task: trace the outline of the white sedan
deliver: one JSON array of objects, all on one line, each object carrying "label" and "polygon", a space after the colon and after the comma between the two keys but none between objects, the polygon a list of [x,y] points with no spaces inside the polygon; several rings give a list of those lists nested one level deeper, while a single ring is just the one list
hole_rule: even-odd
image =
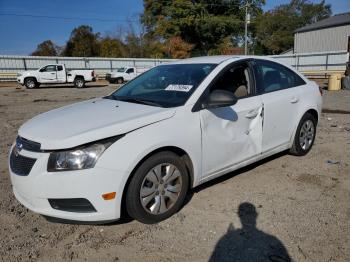
[{"label": "white sedan", "polygon": [[15,196],[25,206],[35,212],[51,217],[69,220],[105,222],[120,219],[123,205],[131,217],[145,223],[154,223],[164,220],[178,211],[183,204],[187,191],[205,182],[284,150],[299,156],[305,155],[311,148],[315,139],[317,123],[321,113],[322,93],[318,86],[291,68],[265,57],[247,57],[216,56],[187,59],[156,67],[139,76],[108,96],[89,100],[53,110],[35,117],[21,126],[9,157],[9,168]]}]

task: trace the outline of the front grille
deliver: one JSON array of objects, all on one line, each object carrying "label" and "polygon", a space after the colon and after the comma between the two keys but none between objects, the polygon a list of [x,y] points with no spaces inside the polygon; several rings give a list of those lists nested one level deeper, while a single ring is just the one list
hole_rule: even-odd
[{"label": "front grille", "polygon": [[37,142],[32,141],[24,138],[20,136],[17,136],[16,141],[16,146],[19,148],[34,152],[41,152],[41,144]]},{"label": "front grille", "polygon": [[89,200],[82,198],[73,198],[69,199],[48,199],[49,202],[52,208],[58,210],[70,212],[84,213],[97,212],[93,205],[91,204]]},{"label": "front grille", "polygon": [[27,176],[30,172],[33,166],[36,161],[36,159],[31,158],[23,156],[17,153],[16,149],[14,148],[11,153],[10,158],[10,167],[13,173],[14,173],[21,176]]}]

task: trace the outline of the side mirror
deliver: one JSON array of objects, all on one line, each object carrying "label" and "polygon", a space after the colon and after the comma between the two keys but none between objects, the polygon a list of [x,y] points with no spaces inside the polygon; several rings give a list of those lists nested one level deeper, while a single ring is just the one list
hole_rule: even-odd
[{"label": "side mirror", "polygon": [[237,103],[238,100],[236,96],[231,92],[223,90],[214,90],[209,96],[207,100],[203,105],[203,108],[215,108],[231,106]]}]

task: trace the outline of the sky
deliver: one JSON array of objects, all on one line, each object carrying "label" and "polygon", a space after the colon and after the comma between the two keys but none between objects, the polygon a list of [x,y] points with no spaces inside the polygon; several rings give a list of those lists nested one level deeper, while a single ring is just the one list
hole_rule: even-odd
[{"label": "sky", "polygon": [[[139,15],[143,10],[143,0],[103,0],[99,1],[95,0],[25,0],[0,0],[0,55],[27,55],[36,49],[36,46],[43,41],[50,39],[58,45],[62,46],[66,43],[73,28],[82,24],[86,24],[92,26],[94,32],[99,32],[103,35],[116,33],[119,27],[125,26],[129,23],[138,19]],[[326,2],[332,5],[333,14],[350,12],[350,0],[326,0]],[[273,8],[278,5],[288,3],[290,0],[266,0],[265,11]],[[312,2],[320,2],[320,0],[312,0]],[[42,17],[33,17],[30,15],[40,16]]]}]

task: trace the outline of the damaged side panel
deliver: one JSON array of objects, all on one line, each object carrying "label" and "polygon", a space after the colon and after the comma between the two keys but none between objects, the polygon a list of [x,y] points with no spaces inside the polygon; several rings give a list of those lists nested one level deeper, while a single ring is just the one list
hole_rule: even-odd
[{"label": "damaged side panel", "polygon": [[263,112],[263,104],[260,97],[256,96],[239,100],[235,106],[204,110],[200,111],[202,134],[202,154],[203,178],[213,175],[218,172],[240,162],[260,154],[262,150],[262,134]]}]

